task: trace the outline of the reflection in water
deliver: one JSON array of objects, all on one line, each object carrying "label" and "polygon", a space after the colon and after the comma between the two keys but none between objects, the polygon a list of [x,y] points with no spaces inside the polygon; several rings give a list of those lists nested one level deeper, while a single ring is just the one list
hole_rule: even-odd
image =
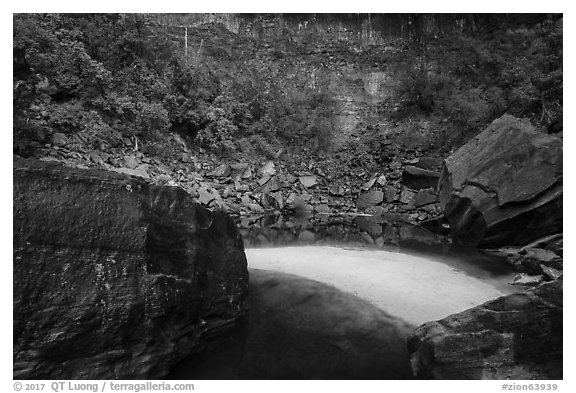
[{"label": "reflection in water", "polygon": [[385,247],[388,249],[400,247],[413,242],[425,244],[448,245],[449,241],[448,237],[436,234],[405,222],[397,215],[381,216],[352,216],[330,215],[302,216],[284,216],[278,215],[253,218],[242,217],[238,222],[245,244],[245,248],[291,245],[339,245]]},{"label": "reflection in water", "polygon": [[513,270],[506,262],[504,258],[473,248],[460,247],[452,244],[448,236],[431,232],[419,226],[407,223],[399,215],[356,217],[319,215],[315,216],[287,217],[281,216],[267,216],[253,219],[247,218],[240,219],[239,224],[244,241],[245,248],[254,248],[311,245],[326,245],[344,248],[373,249],[411,254],[447,264],[453,268],[480,279],[502,276],[509,276]]},{"label": "reflection in water", "polygon": [[171,379],[410,379],[412,376],[406,344],[406,337],[414,328],[392,317],[370,304],[354,296],[324,284],[297,276],[262,270],[250,269],[250,314],[247,322],[229,337],[212,342],[204,354],[193,356],[180,363],[172,372]]}]

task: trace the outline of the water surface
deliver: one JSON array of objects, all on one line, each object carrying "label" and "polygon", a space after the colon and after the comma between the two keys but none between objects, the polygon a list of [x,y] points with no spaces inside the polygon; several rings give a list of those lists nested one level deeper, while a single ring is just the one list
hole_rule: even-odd
[{"label": "water surface", "polygon": [[513,272],[502,260],[474,249],[464,249],[453,246],[445,235],[430,232],[401,220],[365,217],[309,217],[299,218],[275,216],[255,219],[244,218],[239,224],[245,242],[250,278],[249,317],[228,336],[210,342],[206,351],[189,357],[175,367],[170,378],[179,379],[412,379],[406,338],[416,326],[427,321],[439,319],[516,290],[510,284]]},{"label": "water surface", "polygon": [[187,359],[175,368],[170,378],[175,379],[393,379],[412,379],[412,375],[406,344],[406,336],[415,328],[391,316],[364,300],[325,284],[297,276],[265,270],[250,269],[250,314],[246,322],[228,337],[213,341],[207,351]]}]

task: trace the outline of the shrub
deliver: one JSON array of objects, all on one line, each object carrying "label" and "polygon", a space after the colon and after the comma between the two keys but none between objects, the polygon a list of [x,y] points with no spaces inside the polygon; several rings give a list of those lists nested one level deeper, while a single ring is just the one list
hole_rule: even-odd
[{"label": "shrub", "polygon": [[[546,127],[562,114],[562,20],[554,22],[554,18],[549,18],[541,24],[530,26],[519,24],[497,31],[453,32],[427,42],[426,51],[410,50],[406,52],[405,71],[399,72],[400,80],[389,108],[395,106],[397,110],[391,114],[400,119],[421,114],[448,122],[450,128],[469,136],[483,128],[495,118],[507,112],[520,117],[529,117],[536,123]],[[498,25],[506,26],[501,20]]]}]

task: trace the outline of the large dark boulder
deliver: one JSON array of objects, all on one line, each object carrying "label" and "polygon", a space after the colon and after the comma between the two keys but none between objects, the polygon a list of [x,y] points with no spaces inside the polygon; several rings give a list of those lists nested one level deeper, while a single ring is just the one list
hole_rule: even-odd
[{"label": "large dark boulder", "polygon": [[538,132],[528,121],[505,115],[495,121],[477,136],[445,160],[439,184],[439,200],[445,216],[450,224],[453,239],[458,243],[489,248],[507,245],[524,245],[534,240],[548,235],[562,232],[562,193],[563,189],[562,174],[562,139]]},{"label": "large dark boulder", "polygon": [[413,371],[418,378],[429,379],[563,379],[563,280],[548,282],[530,290],[502,297],[458,314],[453,315],[436,322],[429,322],[419,327],[409,339],[408,346],[411,354]]},{"label": "large dark boulder", "polygon": [[195,351],[201,351],[209,337],[223,333],[246,314],[248,275],[242,239],[232,219],[223,212],[205,210],[179,188],[148,185],[137,178],[106,171],[76,169],[36,161],[14,158],[13,257],[13,378],[18,379],[162,379],[175,364]]}]

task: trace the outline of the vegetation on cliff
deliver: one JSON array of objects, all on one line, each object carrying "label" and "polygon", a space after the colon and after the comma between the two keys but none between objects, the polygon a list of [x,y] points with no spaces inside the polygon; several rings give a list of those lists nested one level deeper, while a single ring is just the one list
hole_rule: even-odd
[{"label": "vegetation on cliff", "polygon": [[555,131],[562,119],[562,20],[555,16],[542,15],[528,18],[524,15],[504,17],[498,15],[476,20],[472,27],[441,34],[432,31],[418,42],[409,53],[397,92],[397,110],[400,117],[417,114],[446,123],[444,131],[448,136],[469,138],[495,119],[506,113],[519,117],[532,119],[533,123]]},{"label": "vegetation on cliff", "polygon": [[[32,155],[53,133],[74,134],[82,132],[85,140],[96,148],[101,142],[136,137],[141,143],[160,141],[167,132],[177,132],[198,147],[221,154],[239,150],[244,145],[257,146],[259,154],[271,155],[286,146],[328,149],[341,132],[334,118],[342,111],[327,72],[312,84],[286,81],[286,68],[295,67],[298,56],[307,55],[307,62],[326,68],[321,54],[330,50],[339,52],[347,65],[358,61],[357,50],[349,38],[317,29],[302,38],[291,37],[291,23],[311,20],[326,24],[342,23],[365,30],[366,15],[343,15],[339,18],[317,15],[285,16],[280,33],[285,38],[267,42],[254,27],[251,36],[235,34],[215,23],[196,24],[194,47],[183,53],[183,36],[175,37],[166,26],[188,18],[182,16],[123,14],[15,14],[14,19],[13,62],[14,110],[14,152],[26,156]],[[460,145],[504,113],[530,118],[534,123],[556,132],[562,127],[562,15],[407,15],[368,15],[370,35],[380,33],[381,41],[364,47],[361,62],[392,65],[395,88],[387,100],[381,103],[377,117],[393,124],[397,132],[410,140],[420,127],[436,145]],[[252,25],[266,16],[246,15]],[[371,120],[363,119],[365,128],[377,128]]]}]

